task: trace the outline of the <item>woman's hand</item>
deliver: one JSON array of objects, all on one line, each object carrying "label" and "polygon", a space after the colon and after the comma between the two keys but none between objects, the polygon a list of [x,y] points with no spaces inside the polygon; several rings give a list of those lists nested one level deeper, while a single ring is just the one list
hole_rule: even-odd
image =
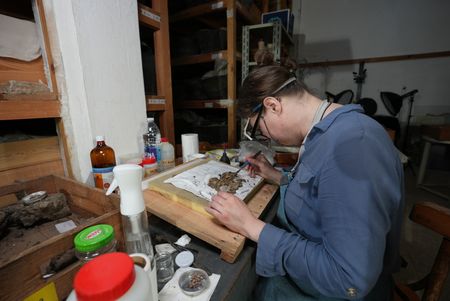
[{"label": "woman's hand", "polygon": [[246,157],[246,159],[250,164],[246,167],[251,177],[258,175],[274,183],[279,185],[282,177],[282,173],[273,167],[270,163],[265,157],[264,155],[260,155],[255,159],[251,157]]},{"label": "woman's hand", "polygon": [[213,216],[220,222],[231,230],[247,237],[256,242],[258,241],[260,233],[264,227],[265,223],[253,216],[253,215],[244,202],[242,201],[234,195],[226,192],[219,192],[217,195],[213,196],[209,206],[204,209]]}]

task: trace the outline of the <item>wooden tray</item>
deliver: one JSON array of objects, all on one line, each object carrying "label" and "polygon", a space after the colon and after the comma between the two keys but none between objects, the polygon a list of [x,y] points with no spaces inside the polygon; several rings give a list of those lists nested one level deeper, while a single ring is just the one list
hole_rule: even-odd
[{"label": "wooden tray", "polygon": [[47,279],[41,279],[41,266],[49,262],[51,258],[64,252],[73,247],[73,238],[80,231],[86,227],[101,223],[106,223],[113,226],[119,243],[118,250],[123,249],[123,234],[121,224],[121,216],[118,209],[119,199],[117,195],[105,196],[103,191],[60,176],[47,176],[33,180],[0,187],[0,196],[24,192],[29,193],[42,190],[52,193],[61,192],[65,194],[70,208],[73,212],[81,215],[85,214],[91,217],[89,221],[67,232],[53,236],[27,249],[18,252],[11,258],[0,265],[0,300],[21,300],[52,282],[55,284],[57,294],[60,300],[66,298],[72,289],[73,277],[80,267],[79,261],[71,265]]},{"label": "wooden tray", "polygon": [[[166,193],[170,190],[164,191],[159,190],[155,191],[148,188],[150,182],[167,177],[167,172],[143,182],[144,190],[144,199],[146,203],[146,210],[185,231],[214,246],[221,250],[221,258],[229,263],[233,263],[241,252],[245,242],[245,237],[229,230],[215,221],[204,209],[208,202],[188,192],[183,193],[176,191],[174,186],[170,185],[171,193]],[[250,209],[255,216],[259,217],[278,191],[278,186],[265,183],[262,183],[259,190],[249,197],[247,204]],[[169,174],[175,174],[203,163],[197,160],[179,166],[172,170]]]}]

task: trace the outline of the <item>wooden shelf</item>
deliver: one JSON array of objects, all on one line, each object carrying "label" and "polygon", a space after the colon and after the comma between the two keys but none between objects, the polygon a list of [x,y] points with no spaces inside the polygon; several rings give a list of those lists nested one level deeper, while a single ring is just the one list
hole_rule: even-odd
[{"label": "wooden shelf", "polygon": [[[238,18],[241,24],[253,24],[260,23],[260,10],[253,4],[248,6],[244,5],[239,0],[229,0],[217,1],[218,0],[188,8],[170,16],[170,20],[171,24],[182,21],[187,21],[194,18],[213,28],[217,28],[218,24],[226,23],[226,50],[217,51],[215,52],[177,58],[172,59],[172,66],[177,66],[199,64],[212,62],[217,58],[221,58],[227,61],[227,88],[226,99],[216,100],[188,100],[178,101],[173,105],[178,109],[226,109],[227,118],[227,139],[226,143],[229,147],[233,147],[237,145],[237,121],[235,101],[237,98],[237,62],[242,60],[242,54],[236,50],[238,31]],[[185,27],[184,22],[179,24]]]},{"label": "wooden shelf", "polygon": [[56,118],[60,117],[60,102],[56,100],[0,100],[0,120],[14,120],[25,119],[48,118]]},{"label": "wooden shelf", "polygon": [[207,3],[195,6],[185,10],[178,12],[171,16],[170,21],[172,23],[190,19],[201,16],[216,12],[224,11],[235,6],[237,12],[241,16],[249,23],[259,23],[261,13],[259,9],[253,4],[247,7],[238,1],[232,0],[226,0],[222,1],[211,1]]},{"label": "wooden shelf", "polygon": [[189,100],[177,101],[175,104],[175,109],[228,109],[233,106],[234,101],[226,99],[222,99],[220,100]]},{"label": "wooden shelf", "polygon": [[[228,54],[227,50],[222,50],[220,51],[214,52],[194,55],[183,57],[176,58],[172,59],[172,66],[176,66],[187,65],[203,63],[213,62],[217,59],[227,59]],[[242,56],[240,52],[236,52],[236,58],[239,62],[240,61]]]},{"label": "wooden shelf", "polygon": [[161,19],[160,14],[154,10],[138,2],[139,18],[140,23],[154,30],[158,30],[160,29],[160,25]]},{"label": "wooden shelf", "polygon": [[146,108],[147,112],[158,112],[159,120],[159,127],[163,136],[168,137],[170,143],[175,144],[172,96],[171,69],[171,61],[170,57],[168,4],[168,0],[152,0],[151,8],[138,3],[139,19],[140,26],[150,27],[154,31],[153,35],[154,49],[156,80],[156,96],[150,95],[146,95]]}]

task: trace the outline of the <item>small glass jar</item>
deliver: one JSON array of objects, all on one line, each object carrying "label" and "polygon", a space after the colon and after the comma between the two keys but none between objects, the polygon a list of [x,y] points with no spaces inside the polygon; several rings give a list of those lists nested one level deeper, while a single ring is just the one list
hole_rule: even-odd
[{"label": "small glass jar", "polygon": [[79,260],[83,262],[87,262],[96,257],[103,254],[114,252],[116,251],[116,245],[117,243],[115,237],[114,229],[111,225],[105,224],[99,224],[87,228],[83,230],[76,235],[74,239],[75,250],[75,254]]}]

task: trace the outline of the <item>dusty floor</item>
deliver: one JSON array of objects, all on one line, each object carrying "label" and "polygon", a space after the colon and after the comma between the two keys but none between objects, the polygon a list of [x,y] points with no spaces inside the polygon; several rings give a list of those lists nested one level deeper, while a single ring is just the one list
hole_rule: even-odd
[{"label": "dusty floor", "polygon": [[[401,256],[408,262],[408,266],[394,276],[403,283],[410,283],[419,280],[430,271],[441,242],[442,237],[434,232],[426,228],[411,221],[408,217],[414,204],[423,201],[431,201],[443,206],[450,208],[450,201],[431,193],[416,186],[416,177],[418,169],[415,165],[414,169],[415,175],[409,167],[405,168],[405,176],[406,198],[405,214],[401,247]],[[438,189],[450,196],[450,172],[439,170],[427,170],[424,182],[426,184],[441,184],[446,187]],[[450,276],[446,282],[444,290],[440,300],[450,300]]]}]

